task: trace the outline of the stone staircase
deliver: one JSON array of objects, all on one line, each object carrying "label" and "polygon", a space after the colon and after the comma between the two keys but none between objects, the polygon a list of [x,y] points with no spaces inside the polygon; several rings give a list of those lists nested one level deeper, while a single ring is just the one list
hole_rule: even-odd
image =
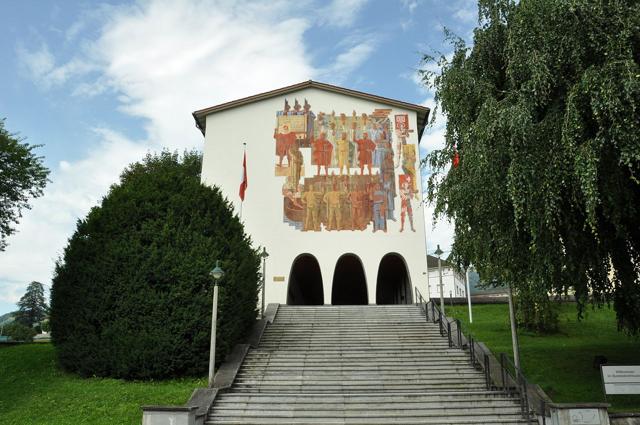
[{"label": "stone staircase", "polygon": [[206,420],[207,424],[447,424],[527,424],[521,416],[518,400],[501,392],[487,390],[483,372],[470,366],[468,353],[457,348],[449,348],[447,340],[440,335],[437,324],[427,322],[419,305],[391,305],[387,306],[280,306],[272,324],[268,325],[257,348],[249,351],[230,390],[219,393]]}]

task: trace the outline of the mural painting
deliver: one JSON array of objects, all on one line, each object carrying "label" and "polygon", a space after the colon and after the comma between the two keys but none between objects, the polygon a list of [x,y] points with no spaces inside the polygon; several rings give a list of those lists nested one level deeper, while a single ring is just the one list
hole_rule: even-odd
[{"label": "mural painting", "polygon": [[326,231],[363,230],[389,232],[389,222],[397,221],[396,201],[399,196],[401,232],[405,230],[405,216],[410,224],[410,230],[415,231],[413,224],[412,200],[417,199],[416,172],[416,145],[406,143],[411,131],[407,114],[392,115],[392,109],[376,109],[370,112],[337,113],[333,111],[318,111],[317,115],[312,112],[310,103],[305,98],[303,106],[295,99],[293,108],[286,99],[282,110],[276,112],[276,126],[273,137],[275,141],[275,176],[285,177],[282,189],[284,216],[284,222],[302,231]]}]

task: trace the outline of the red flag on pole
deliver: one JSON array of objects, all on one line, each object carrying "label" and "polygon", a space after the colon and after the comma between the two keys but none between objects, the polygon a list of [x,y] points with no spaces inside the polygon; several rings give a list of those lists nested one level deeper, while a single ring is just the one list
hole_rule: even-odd
[{"label": "red flag on pole", "polygon": [[239,189],[239,195],[242,201],[244,201],[245,196],[245,192],[248,186],[247,172],[246,163],[246,151],[245,151],[243,156],[242,173],[242,178]]}]

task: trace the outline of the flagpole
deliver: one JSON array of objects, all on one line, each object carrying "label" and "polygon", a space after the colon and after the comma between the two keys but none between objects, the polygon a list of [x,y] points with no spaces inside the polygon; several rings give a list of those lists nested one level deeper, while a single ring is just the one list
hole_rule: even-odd
[{"label": "flagpole", "polygon": [[[246,142],[243,142],[243,182],[246,186]],[[242,220],[242,212],[243,208],[244,196],[241,196],[241,202],[239,212],[239,219]]]}]

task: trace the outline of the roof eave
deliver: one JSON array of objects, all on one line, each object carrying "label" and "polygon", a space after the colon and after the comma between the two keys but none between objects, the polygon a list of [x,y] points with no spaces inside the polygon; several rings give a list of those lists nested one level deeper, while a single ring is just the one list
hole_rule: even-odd
[{"label": "roof eave", "polygon": [[380,96],[319,82],[310,80],[303,82],[273,90],[242,98],[192,112],[197,127],[204,135],[206,131],[206,116],[213,113],[241,106],[261,100],[267,99],[306,88],[313,87],[328,91],[352,96],[362,98],[373,101],[400,107],[414,111],[418,114],[424,113],[425,117],[418,125],[418,141],[421,138],[427,123],[430,109],[427,107]]}]

